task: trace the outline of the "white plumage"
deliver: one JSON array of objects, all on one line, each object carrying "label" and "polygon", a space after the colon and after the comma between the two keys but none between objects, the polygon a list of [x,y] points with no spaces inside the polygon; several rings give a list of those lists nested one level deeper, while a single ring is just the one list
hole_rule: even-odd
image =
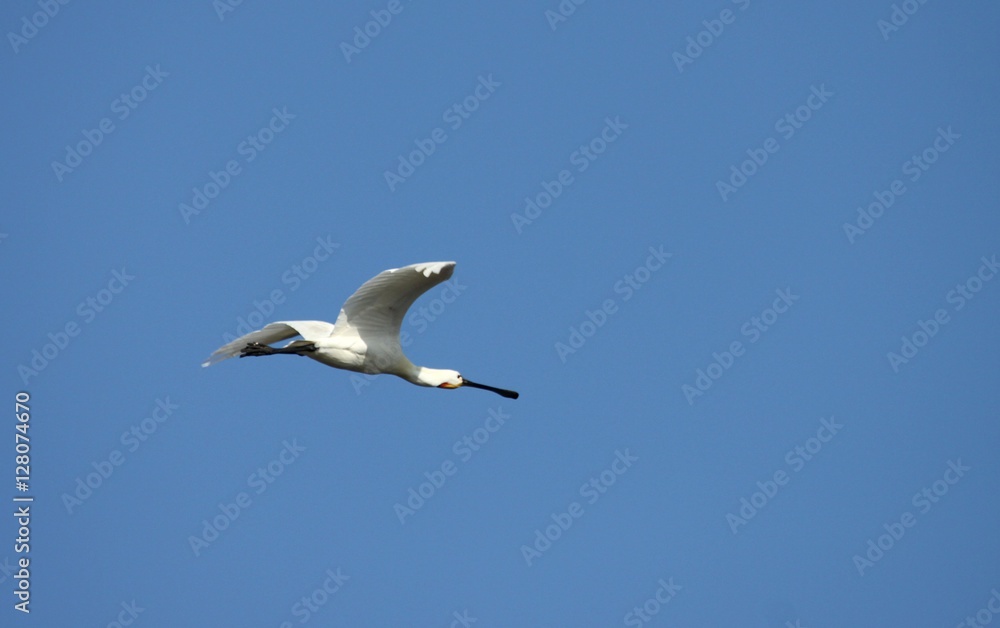
[{"label": "white plumage", "polygon": [[[462,377],[457,371],[416,366],[405,357],[399,341],[400,328],[406,312],[420,295],[451,277],[456,262],[427,262],[384,271],[363,284],[344,304],[335,324],[321,321],[284,321],[270,323],[263,328],[241,337],[217,349],[202,365],[206,367],[234,356],[246,357],[279,354],[303,355],[333,367],[371,374],[392,374],[418,385],[448,388],[467,386],[485,389],[509,398],[517,399],[518,393],[472,382]],[[279,348],[267,346],[297,336],[302,337]]]}]

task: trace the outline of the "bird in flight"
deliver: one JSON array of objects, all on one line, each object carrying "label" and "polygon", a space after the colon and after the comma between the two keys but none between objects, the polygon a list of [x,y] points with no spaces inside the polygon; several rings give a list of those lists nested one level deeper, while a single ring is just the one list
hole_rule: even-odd
[{"label": "bird in flight", "polygon": [[[201,366],[206,367],[234,356],[251,357],[280,354],[306,356],[329,366],[369,374],[392,374],[420,386],[454,389],[465,386],[487,390],[507,398],[518,399],[518,392],[472,382],[453,370],[415,366],[404,354],[399,339],[401,323],[407,311],[419,296],[452,276],[455,262],[427,262],[384,271],[365,283],[344,303],[335,324],[321,321],[289,321],[273,322],[260,329],[238,338],[214,351]],[[280,348],[268,345],[297,336],[302,336]]]}]

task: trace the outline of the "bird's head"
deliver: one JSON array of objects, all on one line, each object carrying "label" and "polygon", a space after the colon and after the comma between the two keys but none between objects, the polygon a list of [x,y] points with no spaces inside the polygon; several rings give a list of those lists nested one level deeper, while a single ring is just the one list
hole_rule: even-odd
[{"label": "bird's head", "polygon": [[462,376],[457,371],[445,369],[436,371],[435,376],[439,383],[435,384],[436,387],[448,389],[454,389],[463,386],[465,382]]},{"label": "bird's head", "polygon": [[464,378],[457,371],[445,369],[423,369],[422,377],[429,385],[440,388],[449,389],[454,389],[466,386],[488,390],[507,398],[516,399],[520,396],[516,392],[476,383]]}]

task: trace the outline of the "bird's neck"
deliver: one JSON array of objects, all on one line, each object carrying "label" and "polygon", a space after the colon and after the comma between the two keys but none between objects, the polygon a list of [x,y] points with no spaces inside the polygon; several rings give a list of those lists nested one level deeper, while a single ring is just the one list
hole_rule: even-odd
[{"label": "bird's neck", "polygon": [[452,372],[445,369],[436,369],[414,365],[404,357],[400,361],[395,364],[391,371],[387,369],[385,372],[390,372],[414,384],[427,387],[437,387],[440,383],[449,379]]},{"label": "bird's neck", "polygon": [[422,372],[429,370],[423,367],[417,366],[412,363],[404,357],[391,371],[387,370],[413,384],[425,386],[429,385],[423,378]]},{"label": "bird's neck", "polygon": [[413,377],[403,377],[412,383],[423,386],[432,387],[436,387],[441,379],[442,370],[410,365],[413,366]]}]

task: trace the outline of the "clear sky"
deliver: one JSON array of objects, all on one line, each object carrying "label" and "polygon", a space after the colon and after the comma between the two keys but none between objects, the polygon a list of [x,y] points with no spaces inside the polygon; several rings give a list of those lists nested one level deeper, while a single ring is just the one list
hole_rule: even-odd
[{"label": "clear sky", "polygon": [[[998,74],[1000,10],[994,2],[570,2],[269,2],[91,3],[24,0],[1,8],[4,138],[0,265],[5,293],[4,499],[28,496],[27,544],[20,553],[18,516],[0,523],[0,624],[14,626],[852,626],[1000,625],[998,361]],[[364,281],[387,268],[438,260],[457,260],[454,282],[425,294],[402,326],[410,359],[522,393],[516,402],[479,390],[426,390],[390,376],[363,378],[288,355],[198,366],[224,340],[273,320],[336,319],[340,305]],[[27,391],[30,474],[15,471],[15,395]],[[19,587],[28,587],[30,616],[14,610]]]}]

